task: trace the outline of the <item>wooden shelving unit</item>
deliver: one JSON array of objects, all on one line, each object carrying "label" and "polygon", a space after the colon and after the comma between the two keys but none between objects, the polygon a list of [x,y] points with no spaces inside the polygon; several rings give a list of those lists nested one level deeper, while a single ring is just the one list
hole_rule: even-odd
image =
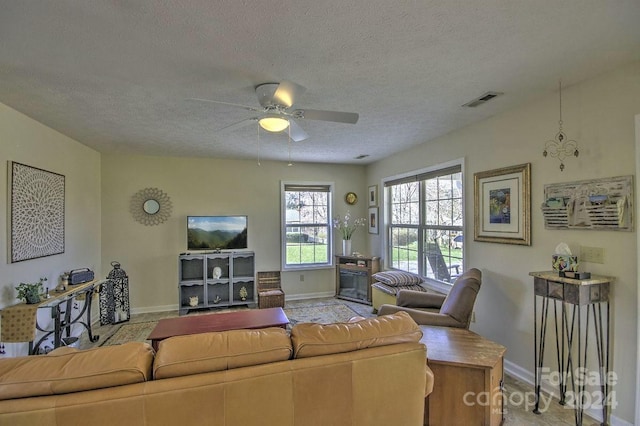
[{"label": "wooden shelving unit", "polygon": [[[179,256],[179,309],[180,315],[184,315],[190,310],[238,305],[244,305],[255,302],[255,256],[253,252],[243,251],[236,252],[205,253],[183,254]],[[197,297],[197,304],[192,305],[191,299]]]}]

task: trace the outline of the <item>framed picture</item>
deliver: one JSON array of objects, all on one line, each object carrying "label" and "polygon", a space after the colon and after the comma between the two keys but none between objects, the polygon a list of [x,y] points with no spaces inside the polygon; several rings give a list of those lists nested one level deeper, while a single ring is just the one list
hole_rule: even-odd
[{"label": "framed picture", "polygon": [[375,207],[379,204],[378,203],[377,185],[373,185],[368,187],[368,202],[369,207]]},{"label": "framed picture", "polygon": [[63,253],[65,249],[65,176],[37,168],[14,162],[9,161],[8,174],[10,190],[8,196],[9,216],[8,261],[12,263]]},{"label": "framed picture", "polygon": [[531,163],[482,172],[474,174],[474,189],[475,241],[525,245],[531,245],[530,230],[530,175]]},{"label": "framed picture", "polygon": [[370,207],[369,210],[369,233],[374,234],[378,234],[378,207]]}]

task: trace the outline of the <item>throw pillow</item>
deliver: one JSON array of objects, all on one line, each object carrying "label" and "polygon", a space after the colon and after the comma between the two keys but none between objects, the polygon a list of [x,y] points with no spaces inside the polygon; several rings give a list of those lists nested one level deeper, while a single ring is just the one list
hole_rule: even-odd
[{"label": "throw pillow", "polygon": [[372,275],[373,279],[384,284],[391,286],[408,285],[419,284],[423,281],[420,276],[406,271],[391,270],[389,271],[383,271]]}]

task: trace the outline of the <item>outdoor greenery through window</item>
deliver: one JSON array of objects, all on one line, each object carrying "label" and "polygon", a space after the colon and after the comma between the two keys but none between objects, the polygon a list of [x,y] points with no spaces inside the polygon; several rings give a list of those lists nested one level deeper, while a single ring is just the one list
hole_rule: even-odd
[{"label": "outdoor greenery through window", "polygon": [[283,250],[284,268],[292,268],[322,266],[331,265],[330,253],[331,241],[331,213],[330,209],[331,185],[327,184],[313,185],[291,184],[283,183]]},{"label": "outdoor greenery through window", "polygon": [[390,267],[412,272],[438,281],[450,283],[463,271],[464,216],[463,207],[463,185],[461,164],[454,166],[389,181],[385,183],[389,211],[388,244]]}]

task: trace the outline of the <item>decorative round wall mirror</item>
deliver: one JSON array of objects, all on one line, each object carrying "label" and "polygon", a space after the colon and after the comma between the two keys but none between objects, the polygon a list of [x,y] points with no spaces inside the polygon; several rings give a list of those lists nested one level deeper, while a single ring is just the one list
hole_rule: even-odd
[{"label": "decorative round wall mirror", "polygon": [[135,220],[145,225],[149,226],[158,225],[164,222],[170,217],[172,209],[172,204],[168,195],[157,188],[146,188],[133,195],[131,199],[130,210]]},{"label": "decorative round wall mirror", "polygon": [[143,206],[143,210],[148,214],[153,215],[157,213],[160,209],[160,205],[158,201],[154,199],[149,199],[144,202]]}]

